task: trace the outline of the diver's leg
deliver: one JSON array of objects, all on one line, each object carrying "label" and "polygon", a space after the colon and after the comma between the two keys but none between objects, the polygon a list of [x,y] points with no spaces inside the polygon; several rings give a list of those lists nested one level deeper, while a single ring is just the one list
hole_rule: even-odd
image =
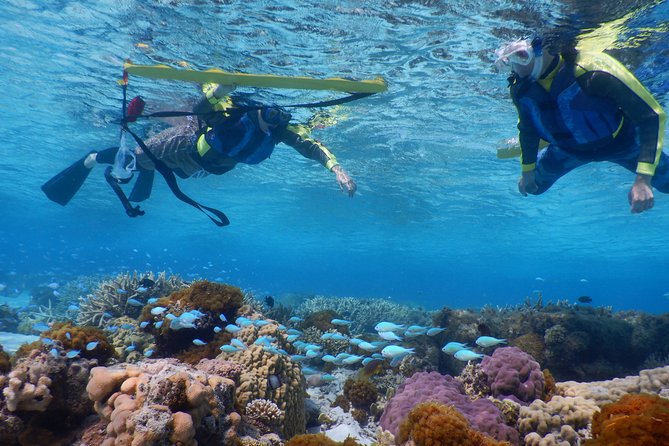
[{"label": "diver's leg", "polygon": [[572,170],[583,165],[588,163],[588,161],[577,158],[570,154],[551,144],[545,149],[540,152],[537,160],[536,167],[535,178],[538,188],[534,195],[538,195],[543,193],[547,190],[560,178]]},{"label": "diver's leg", "polygon": [[[189,125],[176,126],[169,128],[150,138],[145,141],[146,146],[156,158],[162,161],[172,170],[178,175],[183,178],[187,178],[202,170],[202,168],[194,159],[193,154],[196,150],[197,134],[197,126]],[[155,168],[154,164],[144,152],[139,147],[136,151],[137,159],[137,165],[143,169],[152,170]]]}]

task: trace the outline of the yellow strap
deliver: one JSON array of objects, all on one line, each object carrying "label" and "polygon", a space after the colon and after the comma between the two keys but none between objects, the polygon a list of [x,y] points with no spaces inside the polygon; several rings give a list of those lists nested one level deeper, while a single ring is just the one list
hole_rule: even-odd
[{"label": "yellow strap", "polygon": [[347,92],[372,93],[383,92],[387,90],[387,84],[383,78],[357,81],[340,78],[332,78],[320,79],[297,76],[291,77],[287,76],[265,75],[226,72],[219,69],[211,69],[203,71],[184,69],[178,69],[164,65],[136,65],[129,63],[124,63],[124,70],[130,74],[151,78],[189,81],[200,83],[216,83],[226,85],[230,85],[265,88],[301,89],[318,90],[330,90]]}]

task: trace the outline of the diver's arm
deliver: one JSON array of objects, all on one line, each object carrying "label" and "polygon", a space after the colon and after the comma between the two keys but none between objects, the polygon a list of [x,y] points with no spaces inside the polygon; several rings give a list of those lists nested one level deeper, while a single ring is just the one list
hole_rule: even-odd
[{"label": "diver's arm", "polygon": [[614,101],[624,114],[624,118],[628,120],[637,127],[640,145],[640,153],[636,170],[637,174],[653,176],[661,155],[666,116],[661,106],[635,76],[620,63],[604,53],[583,57],[582,67],[588,71],[579,78],[579,82],[587,94],[608,98]]},{"label": "diver's arm", "polygon": [[514,103],[517,107],[519,119],[518,124],[519,135],[518,139],[521,152],[520,158],[521,164],[521,176],[518,182],[518,190],[524,197],[529,193],[535,193],[538,189],[535,178],[535,172],[536,164],[540,142],[540,138],[534,128],[531,124],[531,120],[523,113],[519,103],[514,98]]},{"label": "diver's arm", "polygon": [[280,141],[296,149],[300,154],[306,158],[315,160],[335,174],[337,183],[342,191],[352,197],[358,188],[355,181],[351,179],[344,169],[340,166],[335,157],[324,145],[317,141],[306,136],[306,132],[298,126],[290,125],[280,133]]}]

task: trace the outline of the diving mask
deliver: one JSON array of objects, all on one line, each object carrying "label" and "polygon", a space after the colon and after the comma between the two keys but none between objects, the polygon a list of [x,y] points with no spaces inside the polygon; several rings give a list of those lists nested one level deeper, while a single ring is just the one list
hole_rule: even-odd
[{"label": "diving mask", "polygon": [[503,46],[495,51],[496,58],[495,64],[499,71],[510,69],[515,72],[518,73],[520,67],[526,67],[534,62],[530,76],[534,80],[538,79],[543,69],[543,59],[540,39],[536,38],[531,41],[527,39],[518,40]]}]

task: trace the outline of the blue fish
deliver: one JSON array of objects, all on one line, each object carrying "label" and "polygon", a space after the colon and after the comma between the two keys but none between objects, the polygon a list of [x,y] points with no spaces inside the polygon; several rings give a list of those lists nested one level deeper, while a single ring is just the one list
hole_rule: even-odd
[{"label": "blue fish", "polygon": [[50,353],[53,357],[57,359],[60,358],[60,354],[58,350],[56,348],[52,348],[50,351]]},{"label": "blue fish", "polygon": [[322,374],[321,377],[322,380],[326,382],[331,382],[336,380],[336,377],[330,374]]},{"label": "blue fish", "polygon": [[348,326],[352,324],[352,321],[345,320],[341,319],[333,319],[329,322],[334,325],[344,326]]},{"label": "blue fish", "polygon": [[238,348],[235,347],[231,345],[224,345],[220,347],[220,350],[225,353],[233,353],[238,351]]},{"label": "blue fish", "polygon": [[70,332],[66,332],[65,335],[68,340],[71,340],[71,334]]},{"label": "blue fish", "polygon": [[92,341],[86,344],[86,350],[89,350],[87,351],[93,350],[98,346],[99,342],[100,341]]},{"label": "blue fish", "polygon": [[111,326],[107,326],[105,329],[111,333],[115,333],[118,329],[119,327],[112,325]]},{"label": "blue fish", "polygon": [[70,311],[78,311],[80,306],[72,304],[68,306],[67,310]]},{"label": "blue fish", "polygon": [[454,355],[455,358],[461,361],[469,361],[474,360],[481,359],[486,355],[476,353],[470,350],[466,349],[462,349],[462,350],[457,351]]},{"label": "blue fish", "polygon": [[54,343],[54,341],[52,339],[48,338],[42,338],[42,343],[46,345],[53,345]]},{"label": "blue fish", "polygon": [[150,297],[147,301],[148,304],[152,304],[156,303],[159,299],[155,297],[151,298]]},{"label": "blue fish", "polygon": [[149,357],[153,355],[154,351],[153,349],[149,349],[144,351],[144,355],[145,357]]},{"label": "blue fish", "polygon": [[70,359],[74,358],[78,356],[80,352],[80,350],[71,350],[67,352],[66,357]]},{"label": "blue fish", "polygon": [[151,314],[155,316],[159,315],[166,311],[167,308],[166,307],[159,306],[152,308],[150,311]]},{"label": "blue fish", "polygon": [[297,316],[293,316],[287,320],[289,321],[287,322],[295,323],[302,322],[303,320],[303,319]]},{"label": "blue fish", "polygon": [[230,344],[243,350],[247,350],[248,348],[248,346],[242,341],[236,338],[235,338],[230,341]]},{"label": "blue fish", "polygon": [[301,336],[299,335],[288,335],[287,337],[287,341],[289,342],[293,342],[299,338]]},{"label": "blue fish", "polygon": [[129,304],[132,306],[141,307],[145,306],[143,305],[145,304],[136,299],[132,298],[131,298],[127,300],[127,304]]},{"label": "blue fish", "polygon": [[144,321],[140,323],[140,328],[144,329],[145,328],[149,325],[149,322],[148,321]]},{"label": "blue fish", "polygon": [[191,342],[197,346],[201,346],[206,345],[206,342],[203,341],[199,339],[195,339]]},{"label": "blue fish", "polygon": [[446,330],[445,328],[437,327],[432,327],[434,328],[430,328],[427,332],[427,336],[435,336],[440,333]]},{"label": "blue fish", "polygon": [[242,329],[238,326],[233,324],[230,324],[225,327],[225,331],[229,332],[230,333],[235,333],[241,330]]},{"label": "blue fish", "polygon": [[255,320],[253,324],[257,327],[262,327],[267,325],[271,323],[265,320]]},{"label": "blue fish", "polygon": [[154,324],[157,329],[160,329],[162,326],[164,321],[160,320],[162,321],[159,321]]},{"label": "blue fish", "polygon": [[129,293],[125,290],[120,288],[116,290],[118,294],[125,294]]},{"label": "blue fish", "polygon": [[307,357],[303,355],[295,354],[297,355],[291,355],[290,358],[293,362],[301,362],[308,358]]},{"label": "blue fish", "polygon": [[125,349],[126,352],[130,352],[135,351],[135,347],[136,348],[134,344],[127,346]]},{"label": "blue fish", "polygon": [[467,349],[467,347],[466,343],[454,342],[449,342],[441,349],[444,353],[453,355],[454,354],[458,351],[460,350]]},{"label": "blue fish", "polygon": [[222,328],[218,326],[215,326],[214,328],[214,332],[217,333],[221,332],[222,330]]},{"label": "blue fish", "polygon": [[146,287],[141,286],[136,288],[136,291],[140,293],[146,292],[149,289]]},{"label": "blue fish", "polygon": [[494,337],[486,336],[480,336],[480,337],[476,339],[475,343],[479,346],[484,348],[496,346],[497,345],[506,343],[506,339],[499,339]]},{"label": "blue fish", "polygon": [[113,318],[113,315],[109,312],[104,312],[103,315],[103,317],[108,318]]},{"label": "blue fish", "polygon": [[227,319],[224,314],[221,313],[219,316],[220,320],[223,322],[227,322]]},{"label": "blue fish", "polygon": [[121,329],[130,330],[134,330],[135,328],[135,326],[129,323],[124,323],[119,326]]},{"label": "blue fish", "polygon": [[292,329],[289,329],[285,332],[289,335],[299,335],[303,334],[303,332],[299,330],[291,328]]},{"label": "blue fish", "polygon": [[42,332],[50,329],[49,325],[45,324],[47,323],[39,322],[41,323],[37,323],[32,326],[32,330],[39,331],[37,332]]}]

